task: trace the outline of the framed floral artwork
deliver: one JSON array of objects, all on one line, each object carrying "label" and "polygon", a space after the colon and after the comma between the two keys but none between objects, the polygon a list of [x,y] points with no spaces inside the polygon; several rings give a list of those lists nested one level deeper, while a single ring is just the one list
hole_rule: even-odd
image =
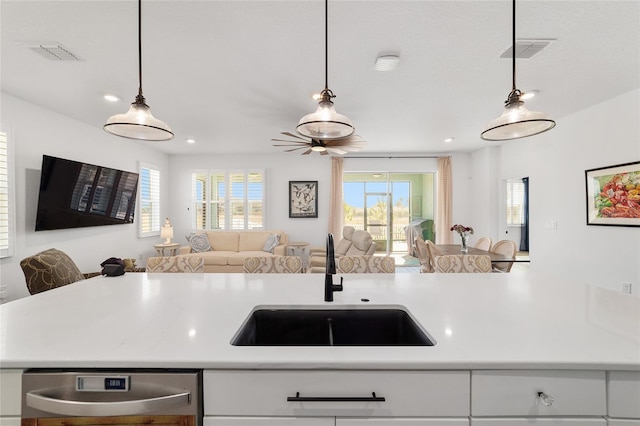
[{"label": "framed floral artwork", "polygon": [[289,181],[289,218],[318,218],[318,201],[317,197],[318,193],[318,181]]},{"label": "framed floral artwork", "polygon": [[587,225],[636,226],[640,226],[640,161],[628,163],[588,170],[585,170],[587,201]]}]

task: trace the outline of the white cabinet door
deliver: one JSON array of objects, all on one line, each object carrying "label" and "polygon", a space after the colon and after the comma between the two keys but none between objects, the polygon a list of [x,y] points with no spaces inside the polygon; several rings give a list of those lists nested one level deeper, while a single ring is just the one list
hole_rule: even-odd
[{"label": "white cabinet door", "polygon": [[468,418],[384,418],[336,418],[336,426],[469,426],[469,422]]},{"label": "white cabinet door", "polygon": [[284,417],[232,417],[204,416],[203,426],[335,426],[335,417],[312,417],[306,418]]},{"label": "white cabinet door", "polygon": [[21,402],[22,374],[22,370],[14,369],[9,369],[5,370],[0,370],[0,422],[2,422],[1,426],[8,426],[13,424],[14,418],[20,418],[21,412]]},{"label": "white cabinet door", "polygon": [[608,373],[608,415],[612,417],[640,419],[640,372],[632,371],[612,371]]}]

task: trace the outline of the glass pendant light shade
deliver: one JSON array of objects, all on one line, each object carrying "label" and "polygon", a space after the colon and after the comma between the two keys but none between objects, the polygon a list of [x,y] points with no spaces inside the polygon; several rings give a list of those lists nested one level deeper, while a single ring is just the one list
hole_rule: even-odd
[{"label": "glass pendant light shade", "polygon": [[481,139],[492,141],[503,141],[521,138],[530,136],[545,132],[555,127],[556,123],[544,113],[528,111],[522,99],[523,93],[516,87],[516,0],[512,0],[512,46],[511,50],[512,66],[512,89],[505,103],[505,108],[501,116],[490,122],[481,134]]},{"label": "glass pendant light shade", "polygon": [[524,105],[524,101],[517,101],[506,106],[501,116],[490,122],[481,134],[481,138],[485,140],[496,141],[500,141],[516,139],[542,133],[555,127],[556,123],[545,114],[541,112],[529,111]]},{"label": "glass pendant light shade", "polygon": [[107,122],[103,127],[105,131],[115,135],[131,139],[155,141],[161,141],[173,139],[174,135],[170,128],[167,124],[153,116],[149,107],[145,102],[144,97],[138,96],[131,105],[127,114],[118,114],[109,118]]},{"label": "glass pendant light shade", "polygon": [[162,121],[157,119],[153,116],[149,107],[146,103],[142,90],[142,1],[138,0],[138,73],[139,83],[138,94],[126,114],[118,114],[110,117],[102,128],[107,132],[114,135],[131,139],[154,141],[163,141],[172,139],[174,135],[169,126]]},{"label": "glass pendant light shade", "polygon": [[297,133],[310,138],[321,139],[337,139],[347,137],[354,133],[354,126],[349,118],[336,112],[333,101],[324,99],[319,102],[317,110],[313,113],[303,116],[296,128]]},{"label": "glass pendant light shade", "polygon": [[301,118],[296,128],[296,132],[300,135],[314,139],[324,140],[328,140],[344,138],[353,134],[355,129],[351,121],[348,117],[337,113],[332,100],[335,96],[328,86],[328,0],[325,0],[325,87],[320,94],[320,99],[316,111]]}]

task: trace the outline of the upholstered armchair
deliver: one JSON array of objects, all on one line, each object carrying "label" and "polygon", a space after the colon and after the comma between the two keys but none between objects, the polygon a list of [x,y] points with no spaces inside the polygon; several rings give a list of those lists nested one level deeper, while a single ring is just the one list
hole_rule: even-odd
[{"label": "upholstered armchair", "polygon": [[[342,238],[334,245],[334,252],[336,259],[346,255],[350,256],[363,255],[374,255],[376,248],[376,243],[374,242],[370,233],[363,230],[357,230],[352,226],[344,226]],[[309,257],[310,272],[325,272],[326,260],[326,249],[312,248]]]},{"label": "upholstered armchair", "polygon": [[66,285],[89,278],[100,275],[99,272],[83,274],[69,256],[65,253],[59,250],[53,248],[35,254],[20,261],[20,265],[24,273],[28,290],[31,295]]}]

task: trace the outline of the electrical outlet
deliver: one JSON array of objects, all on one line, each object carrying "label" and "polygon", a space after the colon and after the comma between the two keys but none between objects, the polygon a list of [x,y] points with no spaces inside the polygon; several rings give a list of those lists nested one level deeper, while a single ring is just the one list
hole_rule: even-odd
[{"label": "electrical outlet", "polygon": [[627,294],[631,294],[632,292],[632,286],[631,282],[622,282],[622,292]]}]

